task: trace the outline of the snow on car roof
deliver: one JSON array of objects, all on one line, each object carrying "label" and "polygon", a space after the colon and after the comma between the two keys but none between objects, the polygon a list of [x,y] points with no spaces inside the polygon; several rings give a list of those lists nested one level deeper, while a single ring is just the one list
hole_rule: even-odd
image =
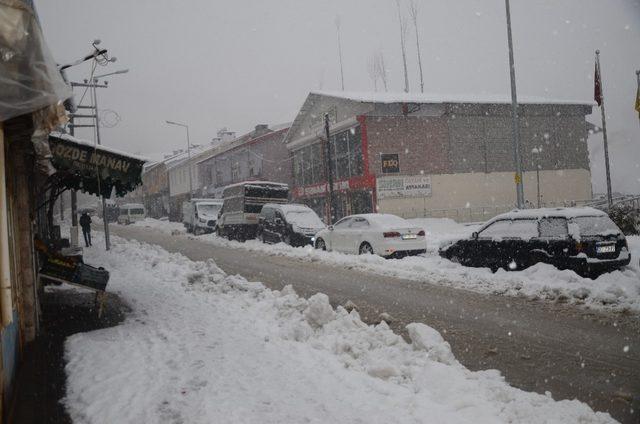
[{"label": "snow on car roof", "polygon": [[285,213],[289,212],[293,212],[312,211],[307,205],[301,204],[273,204],[273,206],[278,208],[280,209]]},{"label": "snow on car roof", "polygon": [[247,186],[255,186],[257,187],[270,186],[273,188],[279,187],[288,189],[288,185],[284,183],[273,182],[269,181],[245,181],[236,183],[223,187],[226,189],[244,185]]},{"label": "snow on car roof", "polygon": [[491,220],[492,221],[500,219],[538,219],[548,217],[555,217],[570,218],[592,216],[608,216],[604,211],[589,207],[576,207],[574,208],[550,208],[528,209],[516,209],[509,212],[498,215]]},{"label": "snow on car roof", "polygon": [[391,214],[383,214],[372,213],[368,214],[360,214],[350,216],[352,217],[361,217],[366,219],[378,225],[396,226],[400,225],[408,227],[412,227],[413,225],[404,219],[398,216]]}]

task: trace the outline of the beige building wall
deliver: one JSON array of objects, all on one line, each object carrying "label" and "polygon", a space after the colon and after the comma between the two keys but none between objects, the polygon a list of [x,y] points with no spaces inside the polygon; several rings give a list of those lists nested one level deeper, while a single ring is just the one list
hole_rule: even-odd
[{"label": "beige building wall", "polygon": [[[483,221],[503,212],[513,209],[516,202],[516,195],[514,173],[510,172],[487,173],[431,174],[432,192],[431,196],[425,197],[379,199],[377,204],[379,213],[391,213],[408,218],[421,217],[449,217],[460,222]],[[570,205],[574,202],[578,205],[592,198],[591,178],[590,171],[583,169],[571,169],[567,170],[540,170],[540,181],[542,205],[547,207]],[[525,172],[524,177],[525,200],[533,207],[537,205],[536,172]]]}]

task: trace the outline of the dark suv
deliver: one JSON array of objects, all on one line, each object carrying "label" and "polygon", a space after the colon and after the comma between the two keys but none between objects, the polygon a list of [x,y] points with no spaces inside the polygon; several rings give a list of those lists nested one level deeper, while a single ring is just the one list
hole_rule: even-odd
[{"label": "dark suv", "polygon": [[440,256],[468,266],[481,267],[488,267],[495,271],[499,268],[510,270],[523,269],[540,262],[548,263],[560,269],[571,269],[584,276],[593,276],[625,266],[631,261],[626,239],[618,227],[604,212],[590,208],[557,208],[544,209],[517,210],[497,216],[485,224],[469,238],[456,241],[440,248]]},{"label": "dark suv", "polygon": [[265,204],[262,208],[261,212],[258,218],[258,236],[264,243],[274,243],[283,242],[292,246],[301,246],[309,244],[313,244],[315,234],[326,227],[316,213],[306,205],[298,204]]}]

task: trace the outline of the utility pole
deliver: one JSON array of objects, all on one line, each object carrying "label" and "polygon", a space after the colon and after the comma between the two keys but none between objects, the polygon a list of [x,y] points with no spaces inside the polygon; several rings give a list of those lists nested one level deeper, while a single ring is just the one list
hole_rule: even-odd
[{"label": "utility pole", "polygon": [[524,206],[524,193],[522,175],[522,165],[520,151],[518,107],[516,89],[515,69],[512,38],[510,8],[509,0],[505,0],[506,11],[507,29],[509,57],[511,87],[512,121],[512,136],[515,171],[516,194],[517,208],[521,210]]},{"label": "utility pole", "polygon": [[[95,127],[96,141],[98,145],[101,145],[100,133],[99,116],[99,111],[97,99],[97,95],[98,79],[94,77],[92,86],[93,98],[93,102],[95,110]],[[104,195],[102,194],[102,198],[103,222],[105,238],[105,247],[107,251],[110,250],[110,237],[106,204],[106,200]],[[106,84],[103,86],[106,87]]]},{"label": "utility pole", "polygon": [[192,200],[193,186],[192,176],[191,163],[190,144],[189,131],[189,127],[185,124],[167,120],[165,122],[170,125],[180,126],[186,129],[187,147],[188,161],[189,183],[189,200]]},{"label": "utility pole", "polygon": [[601,74],[600,59],[600,51],[596,49],[595,90],[595,99],[601,108],[603,139],[607,190],[607,199],[608,209],[610,210],[613,204],[610,171],[610,165],[608,147],[608,142],[606,126],[606,118],[604,98],[604,93]]},{"label": "utility pole", "polygon": [[341,88],[343,92],[345,90],[344,81],[343,64],[343,60],[341,44],[341,35],[340,33],[341,23],[339,15],[336,18],[335,23],[337,31],[338,50],[339,56],[340,67],[341,83]]},{"label": "utility pole", "polygon": [[[97,101],[97,88],[107,88],[108,84],[100,85],[97,78],[93,78],[93,80],[80,83],[72,82],[71,87],[84,87],[91,90],[92,106],[78,106],[78,108],[93,110],[93,115],[91,114],[85,115],[75,114],[73,118],[93,118],[95,124],[91,125],[86,124],[80,125],[74,123],[69,126],[73,136],[74,132],[74,129],[78,127],[93,127],[95,132],[96,145],[101,145],[99,126],[99,111]],[[106,199],[100,192],[103,215],[103,221],[105,237],[105,246],[106,250],[110,250],[110,238],[106,205]],[[99,186],[100,188],[100,176],[97,175]]]},{"label": "utility pole", "polygon": [[326,153],[325,157],[327,158],[325,169],[326,168],[328,180],[328,192],[327,190],[328,197],[329,217],[328,224],[331,225],[333,224],[334,211],[333,203],[333,177],[331,148],[330,135],[330,126],[329,113],[325,113],[324,117],[325,125],[326,147]]}]

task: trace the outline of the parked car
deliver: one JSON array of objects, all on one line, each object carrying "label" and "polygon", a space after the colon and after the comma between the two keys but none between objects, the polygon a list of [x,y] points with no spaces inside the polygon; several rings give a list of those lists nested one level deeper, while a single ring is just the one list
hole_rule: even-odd
[{"label": "parked car", "polygon": [[468,266],[513,270],[526,268],[540,262],[548,263],[560,269],[572,269],[581,275],[592,276],[627,265],[630,261],[630,255],[626,239],[620,230],[604,212],[591,208],[554,208],[542,209],[516,210],[496,216],[485,224],[468,238],[456,241],[441,247],[439,251],[441,256]]},{"label": "parked car", "polygon": [[142,204],[131,203],[129,204],[124,204],[119,206],[119,213],[117,219],[117,223],[127,225],[145,219],[146,215],[144,207]]},{"label": "parked car", "polygon": [[251,181],[234,184],[224,188],[223,195],[223,206],[218,217],[218,234],[229,239],[236,239],[242,241],[256,237],[258,226],[258,216],[263,206],[268,203],[287,203],[289,191],[287,184],[263,181]]},{"label": "parked car", "polygon": [[210,233],[217,231],[218,214],[222,207],[223,202],[222,199],[191,199],[182,203],[183,224],[187,231],[195,234]]},{"label": "parked car", "polygon": [[315,234],[326,227],[319,217],[312,209],[305,205],[299,204],[271,204],[264,205],[258,218],[258,236],[264,243],[274,243],[283,242],[292,246],[302,246],[313,243],[315,239]]},{"label": "parked car", "polygon": [[317,249],[357,254],[375,254],[385,257],[400,257],[426,253],[426,242],[424,230],[395,215],[375,214],[361,214],[348,216],[316,234],[315,246]]}]

